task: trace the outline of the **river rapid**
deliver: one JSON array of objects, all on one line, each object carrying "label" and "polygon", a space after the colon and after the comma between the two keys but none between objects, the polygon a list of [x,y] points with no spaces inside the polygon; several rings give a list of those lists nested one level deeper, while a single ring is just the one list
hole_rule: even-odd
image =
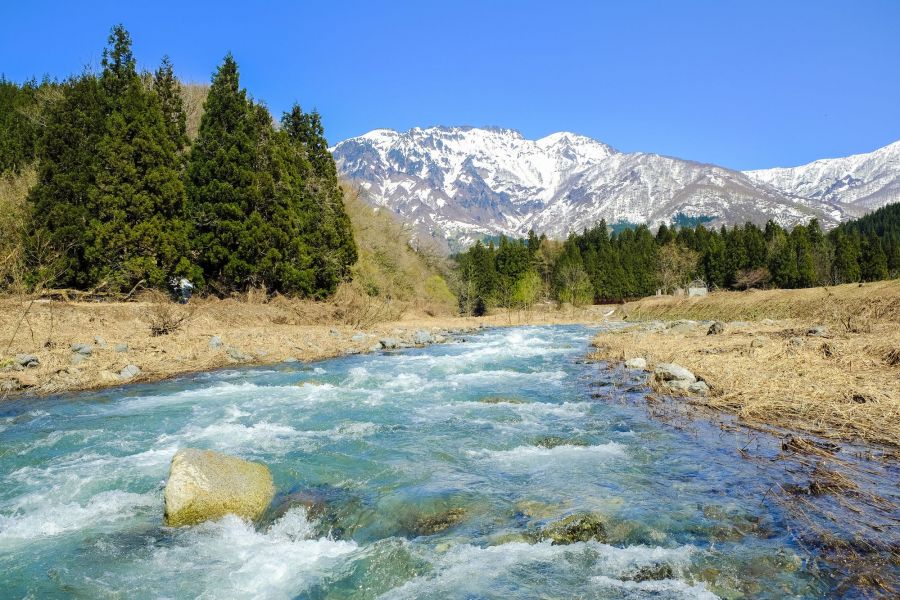
[{"label": "river rapid", "polygon": [[[623,375],[584,361],[594,329],[574,326],[502,328],[466,336],[466,341],[401,352],[352,356],[315,363],[220,371],[156,383],[40,400],[16,400],[0,407],[0,597],[7,598],[485,598],[817,598],[829,595],[832,583],[795,542],[777,505],[765,500],[773,481],[719,437],[677,429],[652,419],[632,399],[647,391],[637,374],[622,386]],[[214,449],[270,465],[278,492],[269,515],[256,526],[231,517],[192,528],[172,529],[162,526],[163,490],[171,458],[179,447]],[[550,524],[573,514],[590,514],[604,522],[604,539],[556,546],[539,533]]]}]

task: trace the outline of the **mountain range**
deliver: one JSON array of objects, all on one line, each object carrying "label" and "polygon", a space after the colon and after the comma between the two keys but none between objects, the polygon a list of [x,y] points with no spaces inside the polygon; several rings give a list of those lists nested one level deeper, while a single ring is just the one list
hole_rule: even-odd
[{"label": "mountain range", "polygon": [[594,225],[602,218],[612,225],[645,223],[653,227],[663,223],[707,222],[712,225],[774,220],[787,226],[817,217],[826,228],[900,199],[900,141],[866,154],[820,160],[798,167],[743,171],[656,154],[622,152],[589,137],[561,131],[533,141],[511,128],[432,127],[401,132],[382,128],[341,142],[331,149],[342,177],[358,184],[369,203],[386,207],[424,232],[453,244],[466,245],[481,237],[502,234],[519,238],[531,230],[558,238]]}]

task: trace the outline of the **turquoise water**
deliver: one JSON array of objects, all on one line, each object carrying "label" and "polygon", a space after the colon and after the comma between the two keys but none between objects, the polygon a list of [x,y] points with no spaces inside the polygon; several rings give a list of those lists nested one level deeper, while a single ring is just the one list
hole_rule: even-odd
[{"label": "turquoise water", "polygon": [[[644,392],[638,380],[620,386],[623,376],[583,362],[593,330],[559,326],[494,330],[467,337],[465,342],[397,353],[348,357],[311,364],[222,371],[172,381],[50,399],[5,403],[0,419],[0,597],[162,598],[606,598],[823,597],[831,585],[795,546],[777,507],[764,501],[772,482],[715,436],[680,430],[652,420],[635,403],[611,401]],[[162,492],[172,454],[185,446],[214,449],[269,464],[279,492],[270,515],[255,527],[234,518],[178,530],[162,527]],[[548,523],[585,511],[601,516],[609,539],[554,546],[537,534]]]}]

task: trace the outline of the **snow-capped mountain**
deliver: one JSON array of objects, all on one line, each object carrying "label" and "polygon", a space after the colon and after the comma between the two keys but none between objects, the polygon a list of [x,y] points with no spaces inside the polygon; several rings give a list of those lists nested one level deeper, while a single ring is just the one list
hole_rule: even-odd
[{"label": "snow-capped mountain", "polygon": [[381,129],[339,143],[332,150],[342,176],[359,184],[372,204],[383,206],[437,236],[466,243],[487,234],[525,235],[530,229],[558,238],[594,225],[603,217],[611,224],[624,221],[654,225],[671,221],[677,215],[711,218],[713,223],[765,222],[770,217],[786,225],[818,217],[826,227],[900,198],[900,142],[866,155],[819,161],[802,167],[742,172],[708,164],[645,153],[623,153],[591,138],[561,131],[538,140],[528,140],[515,130],[494,128],[434,127],[403,132]]}]

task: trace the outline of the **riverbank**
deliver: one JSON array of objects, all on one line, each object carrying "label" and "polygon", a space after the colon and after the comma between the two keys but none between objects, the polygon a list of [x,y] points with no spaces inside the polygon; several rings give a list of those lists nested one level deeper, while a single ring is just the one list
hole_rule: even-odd
[{"label": "riverbank", "polygon": [[[651,298],[624,305],[622,310],[627,320],[640,320],[631,327],[598,335],[593,359],[617,361],[644,357],[651,372],[658,363],[674,363],[686,367],[709,386],[708,393],[686,393],[691,403],[736,415],[742,423],[752,426],[776,426],[838,440],[900,447],[900,281],[812,289],[714,293],[704,298]],[[711,320],[720,320],[724,326],[720,333],[708,335]]]},{"label": "riverbank", "polygon": [[363,353],[389,346],[423,345],[451,339],[453,335],[486,327],[532,324],[601,323],[608,309],[593,306],[583,310],[557,310],[550,308],[481,317],[430,316],[423,312],[409,311],[399,319],[373,324],[347,318],[332,304],[278,298],[272,301],[198,299],[183,307],[161,299],[130,302],[103,302],[69,301],[17,297],[0,299],[0,398],[24,394],[42,396],[56,393],[94,389],[137,382],[156,381],[183,374],[232,366],[271,364],[287,360],[312,361],[353,353]]}]

